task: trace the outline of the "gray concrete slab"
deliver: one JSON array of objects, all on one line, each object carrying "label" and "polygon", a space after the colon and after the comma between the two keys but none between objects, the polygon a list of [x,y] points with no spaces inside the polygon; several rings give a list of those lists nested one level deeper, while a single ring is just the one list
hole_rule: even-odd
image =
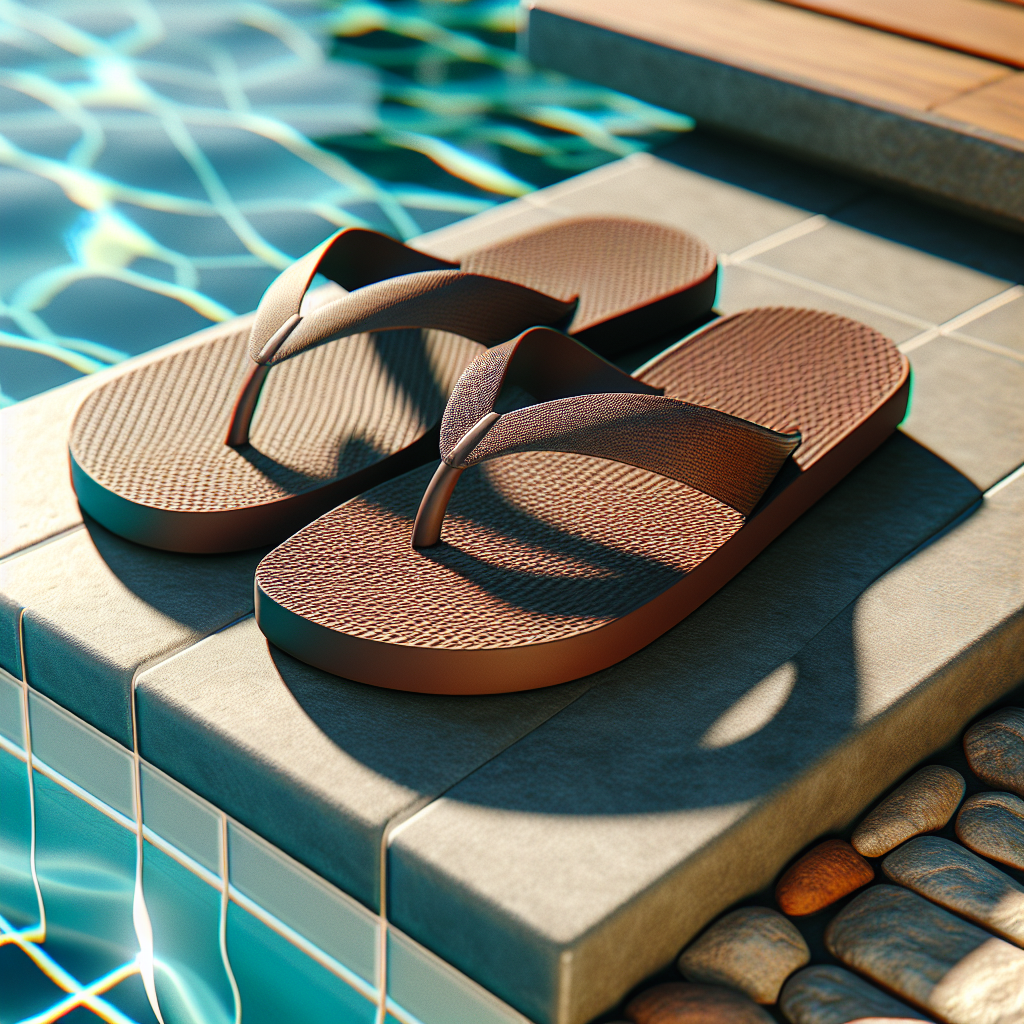
[{"label": "gray concrete slab", "polygon": [[939,337],[910,352],[914,376],[911,411],[903,426],[908,434],[955,466],[984,491],[1024,463],[1024,362],[988,351],[949,337]]},{"label": "gray concrete slab", "polygon": [[586,680],[528,693],[474,698],[444,697],[385,690],[334,677],[299,662],[269,646],[251,618],[140,675],[136,691],[141,752],[144,758],[373,909],[379,908],[382,837],[387,825],[439,795],[578,697],[590,684]]},{"label": "gray concrete slab", "polygon": [[[917,761],[952,738],[972,715],[1024,677],[1024,480],[978,506],[963,479],[905,439],[897,439],[800,521],[713,600],[666,636],[599,679],[578,701],[397,830],[389,851],[391,915],[397,924],[537,1021],[576,1024],[611,1006],[643,976],[667,963],[715,913],[767,884],[791,856],[814,837],[842,826]],[[869,581],[887,550],[892,561],[932,533],[941,513],[952,515],[966,503],[972,511],[940,537]],[[935,490],[912,495],[902,490],[916,468]]]},{"label": "gray concrete slab", "polygon": [[51,541],[0,563],[0,666],[21,679],[23,670],[18,644],[19,620],[23,611],[24,674],[30,685],[125,746],[132,747],[130,693],[136,670],[186,647],[253,610],[252,578],[261,551],[219,556],[188,556],[156,551],[127,542],[91,522]]}]

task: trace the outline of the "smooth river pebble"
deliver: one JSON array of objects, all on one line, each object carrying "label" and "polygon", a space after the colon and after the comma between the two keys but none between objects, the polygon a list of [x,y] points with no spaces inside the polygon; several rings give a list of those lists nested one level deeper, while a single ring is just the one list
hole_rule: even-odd
[{"label": "smooth river pebble", "polygon": [[938,837],[921,837],[911,841],[887,857],[882,864],[883,871],[891,880],[901,885],[1019,945],[1024,945],[1024,886],[957,843]]},{"label": "smooth river pebble", "polygon": [[964,778],[951,768],[933,765],[922,768],[901,785],[866,816],[854,832],[851,843],[861,855],[873,857],[882,856],[914,836],[941,828],[949,821],[963,797],[965,790]]},{"label": "smooth river pebble", "polygon": [[742,994],[731,989],[699,984],[669,983],[654,987],[633,998],[626,1007],[626,1015],[633,1024],[775,1024],[773,1018],[762,1008]]},{"label": "smooth river pebble", "polygon": [[806,942],[791,922],[781,914],[769,908],[749,907],[731,912],[714,923],[692,944],[683,952],[678,961],[679,970],[689,981],[720,985],[741,990],[758,1003],[770,1004],[775,1002],[785,979],[796,970],[809,962],[810,955]]},{"label": "smooth river pebble", "polygon": [[846,841],[834,839],[823,842],[798,859],[782,876],[776,886],[776,900],[783,912],[792,916],[808,915],[826,907],[874,879],[874,870]]},{"label": "smooth river pebble", "polygon": [[969,765],[976,775],[991,786],[1024,796],[1024,708],[1004,708],[972,725],[964,735],[964,748]]},{"label": "smooth river pebble", "polygon": [[955,830],[960,841],[977,853],[1005,864],[1024,869],[1024,801],[1010,793],[989,792],[976,794],[964,802],[956,821]]},{"label": "smooth river pebble", "polygon": [[924,1015],[843,968],[832,966],[813,966],[798,972],[784,986],[779,1003],[781,1009],[791,1024],[844,1024],[855,1019],[918,1020],[926,1019]]},{"label": "smooth river pebble", "polygon": [[953,915],[908,890],[888,885],[876,885],[859,895],[836,916],[825,931],[825,945],[838,959],[927,1012],[957,1024],[1020,1024],[1024,1019],[1024,951]]}]

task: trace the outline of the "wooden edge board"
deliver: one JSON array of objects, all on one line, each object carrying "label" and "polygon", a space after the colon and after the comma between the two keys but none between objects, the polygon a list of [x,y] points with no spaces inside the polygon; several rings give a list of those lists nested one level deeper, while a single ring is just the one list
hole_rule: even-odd
[{"label": "wooden edge board", "polygon": [[1018,68],[1024,68],[1024,9],[1003,0],[900,0],[895,4],[888,0],[780,0],[786,4],[981,57]]}]

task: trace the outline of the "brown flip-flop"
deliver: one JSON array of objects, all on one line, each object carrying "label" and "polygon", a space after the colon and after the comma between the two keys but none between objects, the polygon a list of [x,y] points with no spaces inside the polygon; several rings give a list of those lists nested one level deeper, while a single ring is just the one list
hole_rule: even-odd
[{"label": "brown flip-flop", "polygon": [[[254,316],[241,317],[169,355],[116,377],[90,394],[74,418],[69,445],[73,484],[83,509],[107,528],[141,544],[183,552],[225,552],[274,543],[353,494],[436,457],[436,428],[457,378],[482,349],[538,324],[558,326],[605,355],[648,344],[707,315],[715,298],[716,257],[701,240],[672,228],[622,218],[566,220],[473,252],[457,264],[437,259],[373,231],[343,229],[284,271],[269,288]],[[318,297],[306,291],[318,272],[342,286]]]},{"label": "brown flip-flop", "polygon": [[363,683],[422,692],[472,694],[513,691],[560,683],[606,668],[642,648],[696,609],[881,443],[904,417],[909,393],[909,363],[883,335],[849,319],[810,310],[777,308],[745,311],[713,322],[628,376],[562,334],[541,327],[481,354],[456,384],[441,427],[441,466],[421,468],[368,491],[310,524],[266,556],[256,572],[256,618],[269,641],[305,662]]}]

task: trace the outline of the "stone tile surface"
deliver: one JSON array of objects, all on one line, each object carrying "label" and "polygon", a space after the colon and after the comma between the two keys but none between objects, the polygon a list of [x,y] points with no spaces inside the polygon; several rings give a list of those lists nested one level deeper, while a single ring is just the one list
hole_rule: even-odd
[{"label": "stone tile surface", "polygon": [[956,822],[956,833],[961,842],[975,852],[1000,863],[1024,870],[1024,800],[1010,793],[988,792],[972,795],[962,806]]},{"label": "stone tile surface", "polygon": [[137,687],[140,750],[146,759],[372,909],[379,907],[381,842],[387,825],[445,790],[579,696],[590,684],[588,680],[528,693],[476,698],[442,697],[387,690],[343,680],[307,666],[268,646],[253,619],[247,619],[139,676]]},{"label": "stone tile surface", "polygon": [[413,1014],[421,1024],[530,1024],[527,1020],[396,929],[388,928],[388,996],[405,1010]]},{"label": "stone tile surface", "polygon": [[829,965],[808,967],[794,975],[785,985],[780,1000],[780,1007],[791,1024],[847,1024],[851,1021],[876,1018],[889,1019],[926,1019],[924,1015],[843,968]]},{"label": "stone tile surface", "polygon": [[918,837],[885,858],[882,867],[887,877],[939,905],[1018,945],[1024,945],[1024,886],[956,843],[939,837]]},{"label": "stone tile surface", "polygon": [[799,222],[812,215],[807,209],[766,196],[755,190],[711,177],[672,162],[670,150],[664,160],[649,154],[639,154],[553,186],[531,196],[532,203],[564,216],[612,214],[662,222],[698,234],[717,252],[731,252]]},{"label": "stone tile surface", "polygon": [[372,985],[377,984],[379,936],[379,920],[349,896],[338,891],[258,837],[231,823],[228,830],[228,855],[229,875],[232,886]]},{"label": "stone tile surface", "polygon": [[135,819],[134,782],[134,766],[131,756],[121,745],[82,723],[59,706],[36,693],[29,693],[29,712],[33,755],[58,772],[129,818]]},{"label": "stone tile surface", "polygon": [[221,852],[220,817],[213,808],[158,770],[143,762],[140,774],[143,824],[217,876],[221,873],[220,856]]},{"label": "stone tile surface", "polygon": [[809,308],[835,313],[868,324],[898,344],[920,334],[923,326],[916,319],[902,316],[896,312],[859,302],[855,296],[815,288],[812,282],[781,275],[770,267],[766,267],[755,258],[736,264],[727,264],[721,268],[717,308],[724,313],[730,313],[758,306],[793,306]]},{"label": "stone tile surface", "polygon": [[[616,1001],[623,991],[669,960],[704,923],[736,899],[765,885],[801,847],[854,814],[929,751],[949,740],[967,713],[942,695],[961,688],[961,654],[1024,604],[1013,553],[1015,514],[991,517],[971,532],[973,518],[880,580],[883,571],[975,502],[978,492],[941,462],[899,435],[792,528],[701,610],[643,651],[603,674],[579,700],[451,790],[396,834],[389,853],[391,915],[399,926],[537,1021],[582,1022]],[[967,701],[978,709],[1024,674],[1023,664],[992,675]],[[960,616],[964,586],[980,589],[973,618]],[[927,717],[928,725],[897,741],[903,716]],[[936,627],[927,647],[904,639]],[[1006,532],[1001,544],[989,544],[997,522]],[[970,566],[978,546],[990,564]]]},{"label": "stone tile surface", "polygon": [[156,551],[132,544],[91,523],[44,545],[0,563],[0,655],[3,667],[17,676],[22,675],[17,640],[19,614],[25,609],[23,629],[27,676],[30,685],[129,748],[132,744],[130,685],[136,669],[189,645],[253,610],[252,577],[260,551],[221,556],[188,556]]},{"label": "stone tile surface", "polygon": [[962,327],[960,332],[971,337],[1001,345],[1024,356],[1024,295],[974,320]]},{"label": "stone tile surface", "polygon": [[905,432],[955,466],[984,491],[1024,463],[1024,403],[1020,399],[1024,391],[1024,363],[945,337],[939,337],[909,353],[914,378],[910,412],[903,425]]},{"label": "stone tile surface", "polygon": [[775,1004],[782,985],[788,976],[809,962],[810,954],[807,943],[791,922],[778,912],[765,907],[748,907],[734,911],[720,918],[683,952],[678,961],[680,971],[688,981],[723,986],[741,991],[758,1003]]},{"label": "stone tile surface", "polygon": [[958,918],[905,889],[886,885],[873,886],[848,904],[830,924],[826,932],[826,946],[840,960],[925,1011],[958,1024],[1006,1024],[1024,1017],[1024,951]]},{"label": "stone tile surface", "polygon": [[1006,707],[974,723],[965,734],[963,742],[968,762],[973,772],[986,783],[996,789],[1010,791],[1024,798],[1024,708]]},{"label": "stone tile surface", "polygon": [[760,262],[851,293],[930,323],[942,323],[1006,289],[1012,282],[938,256],[835,221],[808,236],[793,240],[759,257]]},{"label": "stone tile surface", "polygon": [[850,842],[858,852],[867,857],[880,857],[915,835],[941,828],[947,824],[963,797],[965,790],[965,782],[962,776],[953,769],[938,764],[920,769],[870,812],[858,825]]}]

